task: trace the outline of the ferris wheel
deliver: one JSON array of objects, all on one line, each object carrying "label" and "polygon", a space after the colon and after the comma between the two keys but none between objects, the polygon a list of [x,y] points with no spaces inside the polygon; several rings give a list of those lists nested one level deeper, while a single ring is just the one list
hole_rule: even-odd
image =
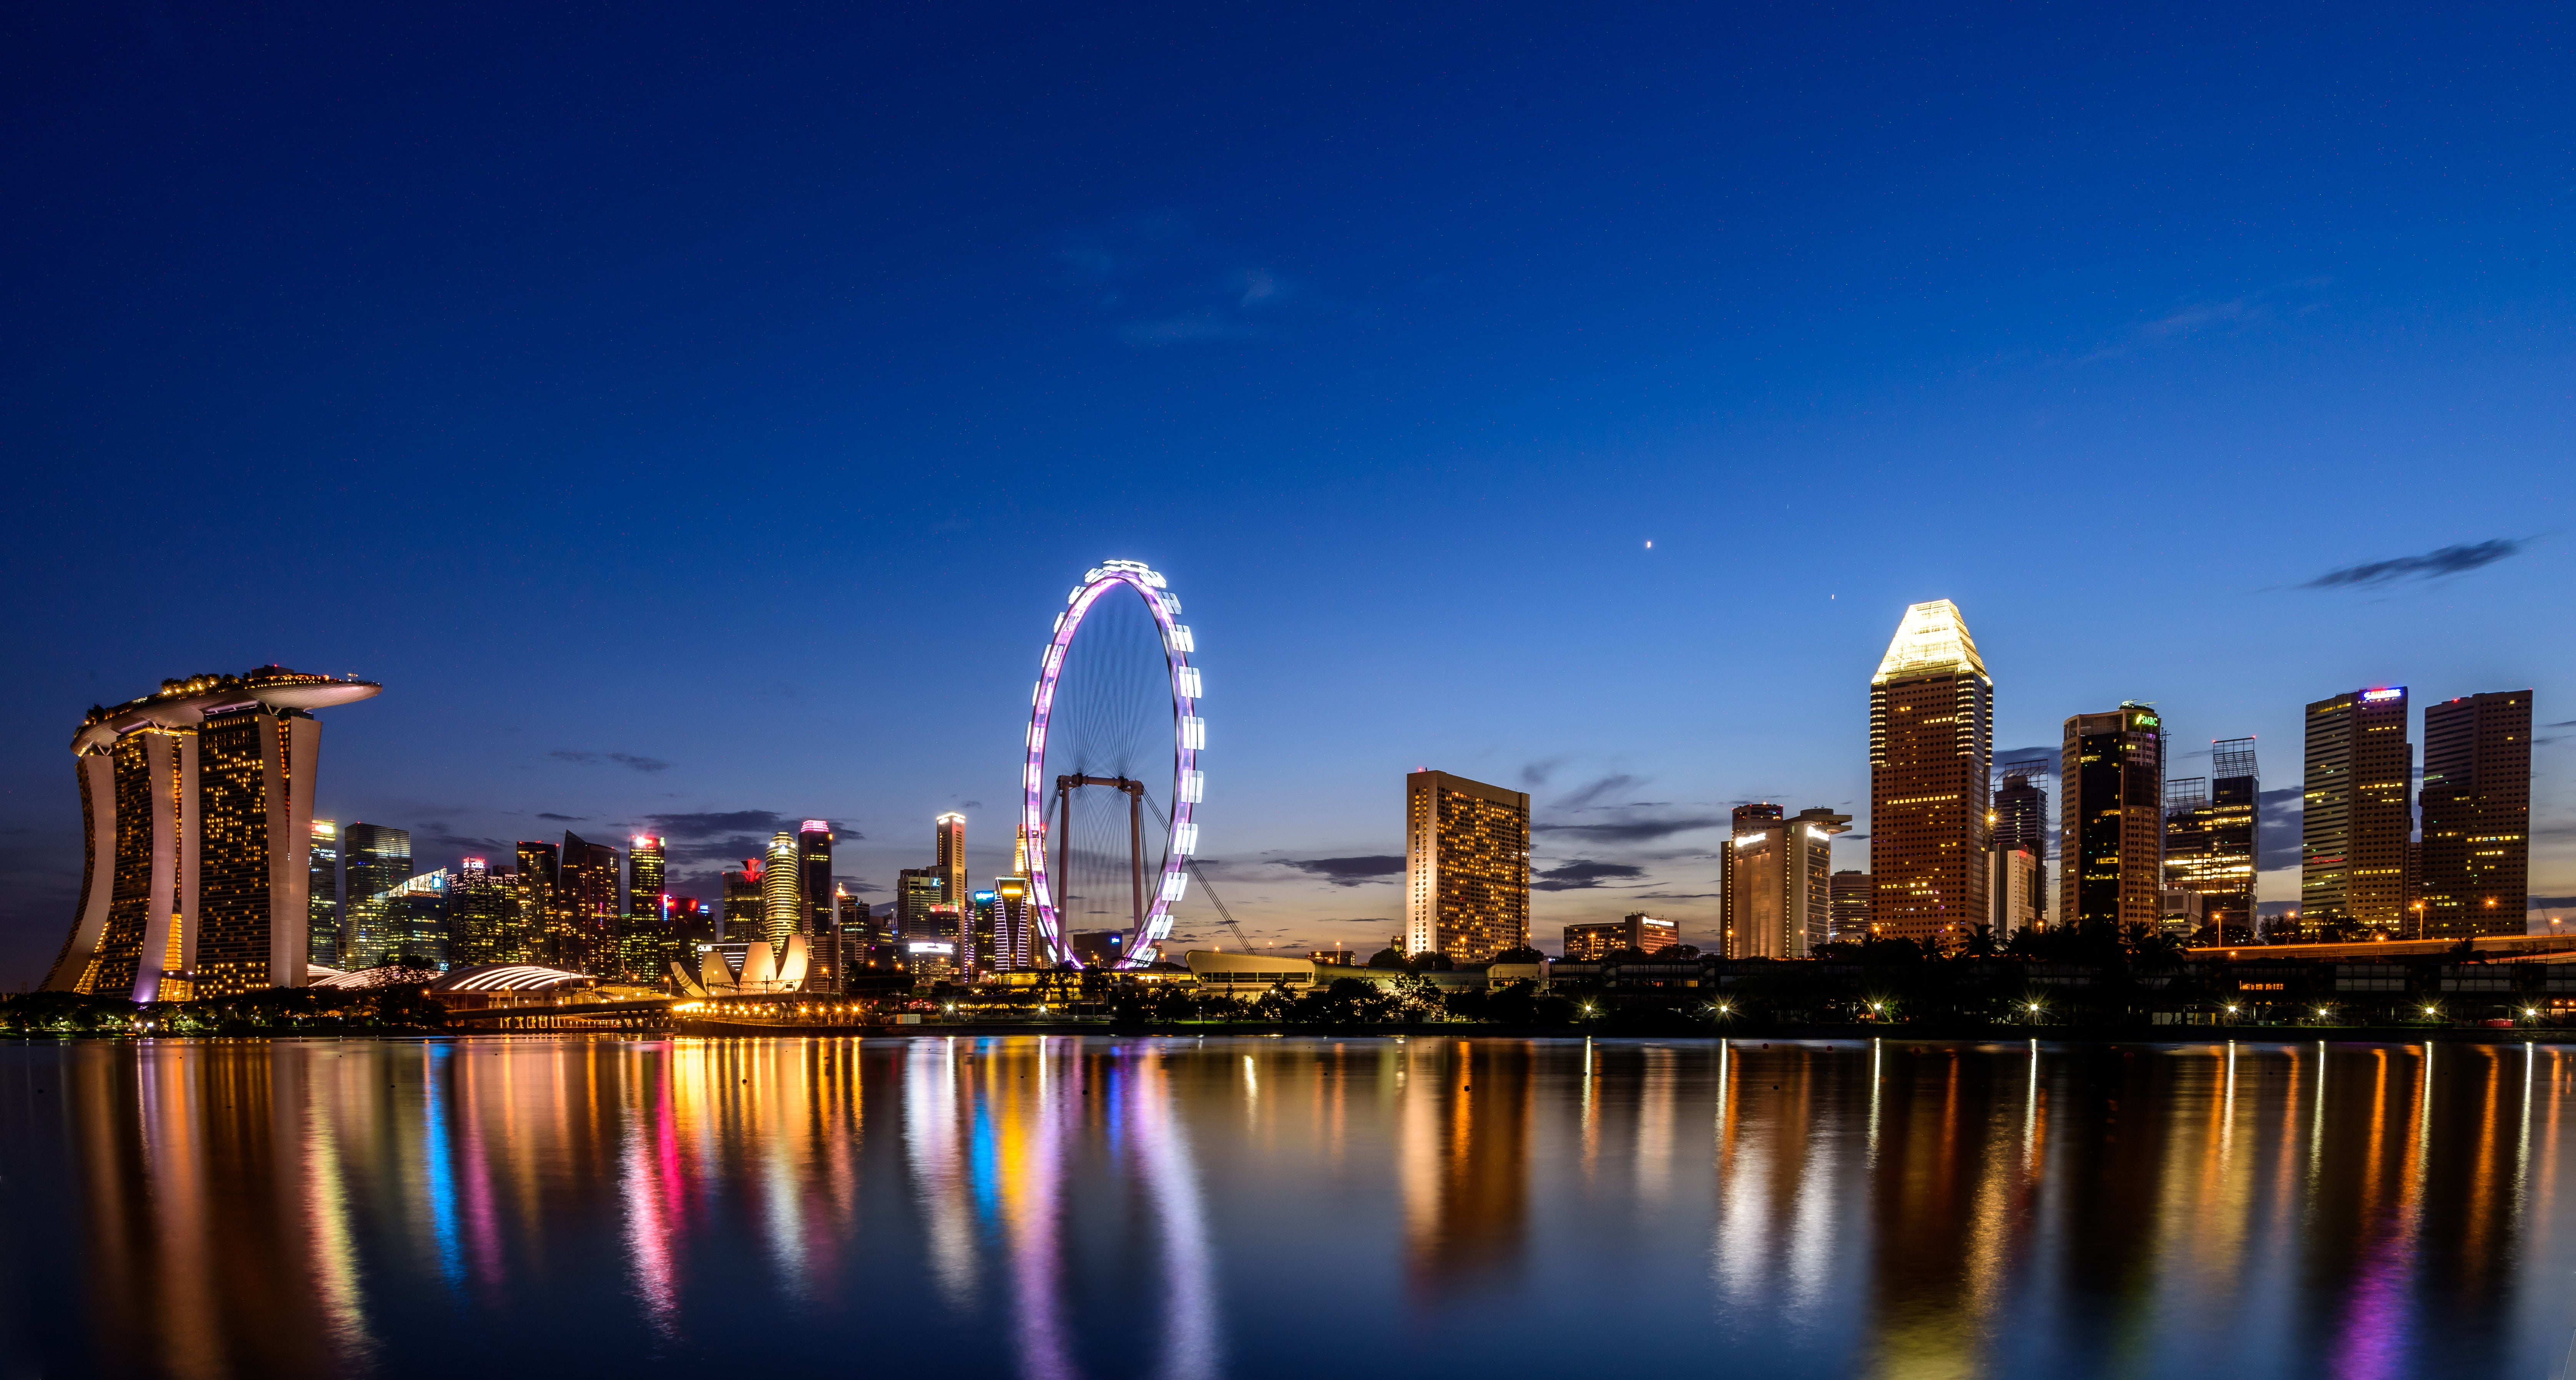
[{"label": "ferris wheel", "polygon": [[[1026,744],[1022,825],[1028,853],[1030,904],[1040,957],[1064,966],[1144,967],[1154,962],[1185,888],[1199,829],[1193,815],[1205,792],[1197,757],[1206,740],[1191,630],[1178,622],[1182,607],[1163,576],[1138,561],[1110,560],[1088,571],[1058,616],[1035,685]],[[1123,938],[1079,954],[1072,937],[1081,930],[1123,932]]]}]

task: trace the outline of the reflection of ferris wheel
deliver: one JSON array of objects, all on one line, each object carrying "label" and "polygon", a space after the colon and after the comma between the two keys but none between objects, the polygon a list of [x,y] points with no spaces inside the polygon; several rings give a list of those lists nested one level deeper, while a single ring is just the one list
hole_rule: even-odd
[{"label": "reflection of ferris wheel", "polygon": [[1149,965],[1171,925],[1170,909],[1183,895],[1198,833],[1193,814],[1204,793],[1196,761],[1205,733],[1197,710],[1201,673],[1189,663],[1193,640],[1163,576],[1136,561],[1108,561],[1086,573],[1057,620],[1034,692],[1024,771],[1023,827],[1028,841],[1031,903],[1042,959],[1084,967],[1069,938],[1077,930],[1125,930],[1118,952],[1092,955],[1126,969]]}]

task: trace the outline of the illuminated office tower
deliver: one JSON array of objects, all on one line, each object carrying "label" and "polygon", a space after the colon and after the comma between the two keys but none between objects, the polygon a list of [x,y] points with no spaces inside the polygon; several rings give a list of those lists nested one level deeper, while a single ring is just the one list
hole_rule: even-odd
[{"label": "illuminated office tower", "polygon": [[684,959],[694,970],[697,945],[714,945],[721,939],[717,911],[701,898],[690,896],[667,896],[666,907],[675,942],[680,945]]},{"label": "illuminated office tower", "polygon": [[527,939],[522,920],[522,899],[515,875],[492,872],[485,857],[464,857],[448,888],[448,958],[456,968],[528,961]]},{"label": "illuminated office tower", "polygon": [[1755,802],[1733,807],[1727,845],[1719,850],[1720,873],[1718,901],[1719,919],[1719,953],[1725,956],[1735,956],[1734,925],[1735,887],[1733,881],[1736,851],[1731,840],[1775,827],[1786,814],[1784,807],[1771,802]]},{"label": "illuminated office tower", "polygon": [[1828,940],[1831,927],[1831,837],[1848,830],[1852,818],[1817,806],[1784,818],[1776,806],[1740,807],[1722,864],[1725,957],[1734,958],[1805,959]]},{"label": "illuminated office tower", "polygon": [[320,727],[309,711],[371,697],[381,686],[302,673],[271,665],[247,673],[165,680],[157,692],[111,708],[90,709],[72,740],[85,829],[85,867],[76,913],[44,987],[153,1002],[303,983],[311,923],[311,813]]},{"label": "illuminated office tower", "polygon": [[797,836],[781,830],[773,836],[762,862],[762,911],[760,937],[768,940],[774,951],[782,952],[788,936],[804,931],[805,910],[801,885]]},{"label": "illuminated office tower", "polygon": [[449,901],[450,876],[444,868],[407,878],[402,884],[374,898],[379,908],[386,961],[410,968],[437,971],[448,967]]},{"label": "illuminated office tower", "polygon": [[522,961],[554,964],[560,935],[570,929],[561,897],[561,853],[557,844],[523,840],[516,843],[517,879],[521,900],[521,929]]},{"label": "illuminated office tower", "polygon": [[627,862],[628,876],[626,910],[628,914],[660,917],[664,909],[661,900],[667,889],[665,840],[661,837],[639,834],[631,837]]},{"label": "illuminated office tower", "polygon": [[1941,600],[1909,607],[1871,683],[1871,872],[1873,880],[1872,931],[1882,936],[1950,943],[1962,941],[1988,916],[1987,816],[1991,765],[1994,684],[1955,603]]},{"label": "illuminated office tower", "polygon": [[943,880],[936,868],[908,868],[899,871],[895,916],[895,925],[897,938],[904,941],[936,938],[931,919],[931,910],[947,901]]},{"label": "illuminated office tower", "polygon": [[2407,740],[2408,698],[2405,686],[2347,692],[2307,705],[2302,812],[2302,924],[2311,934],[2350,929],[2365,935],[2397,935],[2406,928],[2405,862],[2412,837],[2412,744]]},{"label": "illuminated office tower", "polygon": [[338,867],[341,841],[334,821],[312,820],[308,869],[307,964],[336,968],[340,964],[341,920]]},{"label": "illuminated office tower", "polygon": [[2045,924],[2049,905],[2048,833],[2050,828],[2048,783],[2051,766],[2033,762],[2018,762],[1999,768],[2002,783],[1995,789],[1990,810],[1990,849],[1998,853],[2018,849],[2030,853],[2037,863],[2032,901],[2038,912],[2037,924]]},{"label": "illuminated office tower", "polygon": [[1033,943],[1028,902],[1028,879],[1022,875],[1007,875],[994,879],[995,908],[993,966],[1000,971],[1030,971],[1038,965]]},{"label": "illuminated office tower", "polygon": [[393,957],[386,898],[413,875],[413,854],[408,830],[360,823],[349,825],[342,834],[346,900],[343,930],[343,967],[354,971],[382,965]]},{"label": "illuminated office tower", "polygon": [[2229,943],[2231,934],[2241,935],[2239,942],[2252,942],[2259,845],[2259,778],[2253,737],[2214,742],[2211,778],[2181,778],[2166,784],[2164,890],[2196,897],[2201,925],[2214,927],[2212,942]]},{"label": "illuminated office tower", "polygon": [[2162,920],[2163,773],[2167,748],[2160,718],[2151,708],[2126,702],[2113,711],[2073,716],[2064,721],[2060,774],[2062,854],[2059,913],[2062,923],[2085,930],[2117,935],[2133,923],[2155,929]]},{"label": "illuminated office tower", "polygon": [[588,974],[608,976],[614,968],[618,938],[620,860],[613,846],[591,843],[568,831],[564,835],[557,887],[558,907],[552,961],[559,966]]},{"label": "illuminated office tower", "polygon": [[838,919],[832,873],[832,850],[835,837],[827,821],[810,819],[802,821],[797,837],[800,886],[806,910],[805,932],[819,936],[837,932]]},{"label": "illuminated office tower", "polygon": [[1870,930],[1872,902],[1872,878],[1868,872],[1860,870],[1842,870],[1834,873],[1829,882],[1829,902],[1831,909],[1831,937],[1836,940],[1855,941],[1867,938]]},{"label": "illuminated office tower", "polygon": [[2522,934],[2526,931],[2533,691],[2523,690],[2478,694],[2427,705],[2422,794],[2421,874],[2418,893],[2423,937],[2445,938]]},{"label": "illuminated office tower", "polygon": [[1526,947],[1529,939],[1530,796],[1439,771],[1420,770],[1406,776],[1406,951],[1410,954],[1441,953],[1460,963],[1489,961],[1503,951]]},{"label": "illuminated office tower", "polygon": [[965,816],[950,811],[937,816],[935,823],[935,845],[934,868],[942,882],[942,904],[965,907],[969,893],[965,852]]},{"label": "illuminated office tower", "polygon": [[747,943],[751,939],[761,937],[763,881],[761,859],[744,859],[741,868],[723,870],[722,933],[725,942]]},{"label": "illuminated office tower", "polygon": [[959,952],[961,968],[974,978],[982,978],[1007,966],[1003,959],[1002,913],[997,891],[986,890],[972,893],[965,931],[961,936]]}]

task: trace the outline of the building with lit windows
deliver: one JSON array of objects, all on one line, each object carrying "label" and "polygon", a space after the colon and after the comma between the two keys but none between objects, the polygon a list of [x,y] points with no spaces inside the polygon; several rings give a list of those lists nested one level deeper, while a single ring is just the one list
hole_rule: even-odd
[{"label": "building with lit windows", "polygon": [[806,915],[799,862],[799,846],[795,835],[782,830],[773,835],[762,862],[762,905],[761,932],[757,937],[767,939],[774,950],[782,949],[789,935],[804,932]]},{"label": "building with lit windows", "polygon": [[386,964],[396,951],[391,947],[393,931],[386,909],[386,898],[413,875],[412,840],[407,830],[356,822],[343,831],[343,862],[347,903],[344,909],[342,967],[352,972]]},{"label": "building with lit windows", "polygon": [[449,964],[449,905],[450,875],[444,868],[411,877],[396,887],[370,898],[379,917],[383,962],[416,969],[443,971]]},{"label": "building with lit windows", "polygon": [[740,869],[727,869],[722,872],[722,932],[725,942],[744,942],[762,935],[763,897],[764,890],[761,859],[744,859]]},{"label": "building with lit windows", "polygon": [[1502,951],[1527,947],[1529,935],[1530,796],[1439,771],[1421,770],[1406,777],[1406,951],[1410,954],[1440,953],[1459,963],[1490,961]]},{"label": "building with lit windows", "polygon": [[1831,838],[1848,830],[1852,818],[1817,806],[1787,817],[1777,805],[1740,806],[1721,864],[1721,936],[1725,958],[1805,959],[1828,940],[1831,932]]},{"label": "building with lit windows", "polygon": [[2002,783],[1995,788],[1989,812],[1990,825],[1989,848],[1996,852],[2018,849],[2029,852],[2039,865],[2033,898],[2041,918],[2035,923],[2045,924],[2049,905],[2049,788],[2051,766],[2022,760],[1997,769]]},{"label": "building with lit windows", "polygon": [[561,852],[557,844],[523,840],[516,843],[517,881],[521,899],[522,962],[551,961],[560,934],[570,930],[570,921],[560,894]]},{"label": "building with lit windows", "polygon": [[1909,606],[1871,683],[1871,874],[1873,879],[1872,932],[1881,935],[1950,944],[1964,941],[1989,916],[1987,843],[1994,686],[1957,606],[1947,599]]},{"label": "building with lit windows", "polygon": [[1829,901],[1831,916],[1831,938],[1838,941],[1856,941],[1869,937],[1872,907],[1872,877],[1867,871],[1846,869],[1833,873],[1829,881]]},{"label": "building with lit windows", "polygon": [[556,888],[558,905],[553,934],[552,953],[545,958],[556,967],[605,976],[615,965],[621,907],[619,893],[621,862],[613,846],[592,843],[567,830],[563,840]]},{"label": "building with lit windows", "polygon": [[2151,707],[2125,702],[2112,712],[2073,715],[2064,722],[2060,773],[2062,865],[2058,911],[2063,924],[2117,935],[2134,923],[2157,929],[2162,919],[2163,780],[2167,743],[2160,716]]},{"label": "building with lit windows", "polygon": [[667,889],[665,841],[662,837],[638,834],[631,837],[627,861],[628,876],[626,910],[629,914],[659,916],[663,910],[661,900]]},{"label": "building with lit windows", "polygon": [[2216,925],[2209,942],[2253,942],[2259,850],[2260,781],[2253,737],[2215,741],[2212,751],[2212,777],[2169,780],[2165,790],[2164,889],[2198,898],[2182,907],[2167,903],[2167,914],[2190,913],[2198,920],[2193,930]]},{"label": "building with lit windows", "polygon": [[[1679,945],[1677,926],[1672,921],[1642,913],[1631,913],[1618,921],[1585,923],[1562,927],[1563,958],[1568,962],[1597,961],[1624,950],[1653,954]],[[1346,964],[1349,958],[1346,952],[1336,960]]]},{"label": "building with lit windows", "polygon": [[894,919],[897,940],[903,942],[940,939],[931,917],[933,909],[947,902],[944,880],[934,868],[907,868],[899,871]]},{"label": "building with lit windows", "polygon": [[2041,927],[2043,913],[2039,905],[2044,867],[2039,858],[2027,848],[1998,846],[1991,849],[1989,887],[1991,936],[1996,943],[2005,942],[2020,932]]},{"label": "building with lit windows", "polygon": [[523,917],[522,894],[515,874],[493,871],[485,857],[464,857],[448,888],[448,957],[453,967],[525,962],[528,958],[528,939]]},{"label": "building with lit windows", "polygon": [[339,891],[340,837],[334,821],[311,820],[308,871],[307,963],[336,968],[340,963],[342,916]]},{"label": "building with lit windows", "polygon": [[995,879],[993,889],[995,912],[994,918],[992,966],[999,971],[1028,971],[1037,967],[1037,956],[1033,942],[1028,899],[1029,880],[1023,875],[1006,875]]},{"label": "building with lit windows", "polygon": [[935,848],[933,869],[942,883],[942,903],[963,908],[969,896],[968,872],[965,857],[965,817],[958,812],[941,813],[935,820]]},{"label": "building with lit windows", "polygon": [[2302,810],[2301,922],[2311,934],[2399,935],[2408,929],[2406,881],[2408,851],[2413,835],[2412,746],[2408,739],[2408,696],[2405,686],[2384,686],[2340,694],[2307,705]]},{"label": "building with lit windows", "polygon": [[2426,742],[2423,766],[2421,864],[2416,899],[2421,937],[2454,938],[2525,933],[2527,905],[2533,691],[2528,689],[2480,694],[2429,704],[2425,714]]},{"label": "building with lit windows", "polygon": [[301,673],[271,664],[240,676],[212,675],[165,681],[154,694],[89,712],[71,740],[84,820],[85,864],[74,917],[44,987],[154,1002],[302,984],[311,927],[311,813],[321,727],[310,711],[374,696],[380,685]]}]

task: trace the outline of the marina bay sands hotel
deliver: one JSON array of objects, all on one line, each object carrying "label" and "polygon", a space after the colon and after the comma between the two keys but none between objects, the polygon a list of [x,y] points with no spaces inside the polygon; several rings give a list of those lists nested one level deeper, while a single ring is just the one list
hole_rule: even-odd
[{"label": "marina bay sands hotel", "polygon": [[375,696],[382,686],[267,666],[239,675],[207,675],[163,682],[159,692],[110,708],[92,708],[72,740],[82,801],[86,866],[72,928],[44,988],[153,1001],[229,995],[276,986],[301,986],[306,975],[312,810],[321,726],[310,711]]}]

